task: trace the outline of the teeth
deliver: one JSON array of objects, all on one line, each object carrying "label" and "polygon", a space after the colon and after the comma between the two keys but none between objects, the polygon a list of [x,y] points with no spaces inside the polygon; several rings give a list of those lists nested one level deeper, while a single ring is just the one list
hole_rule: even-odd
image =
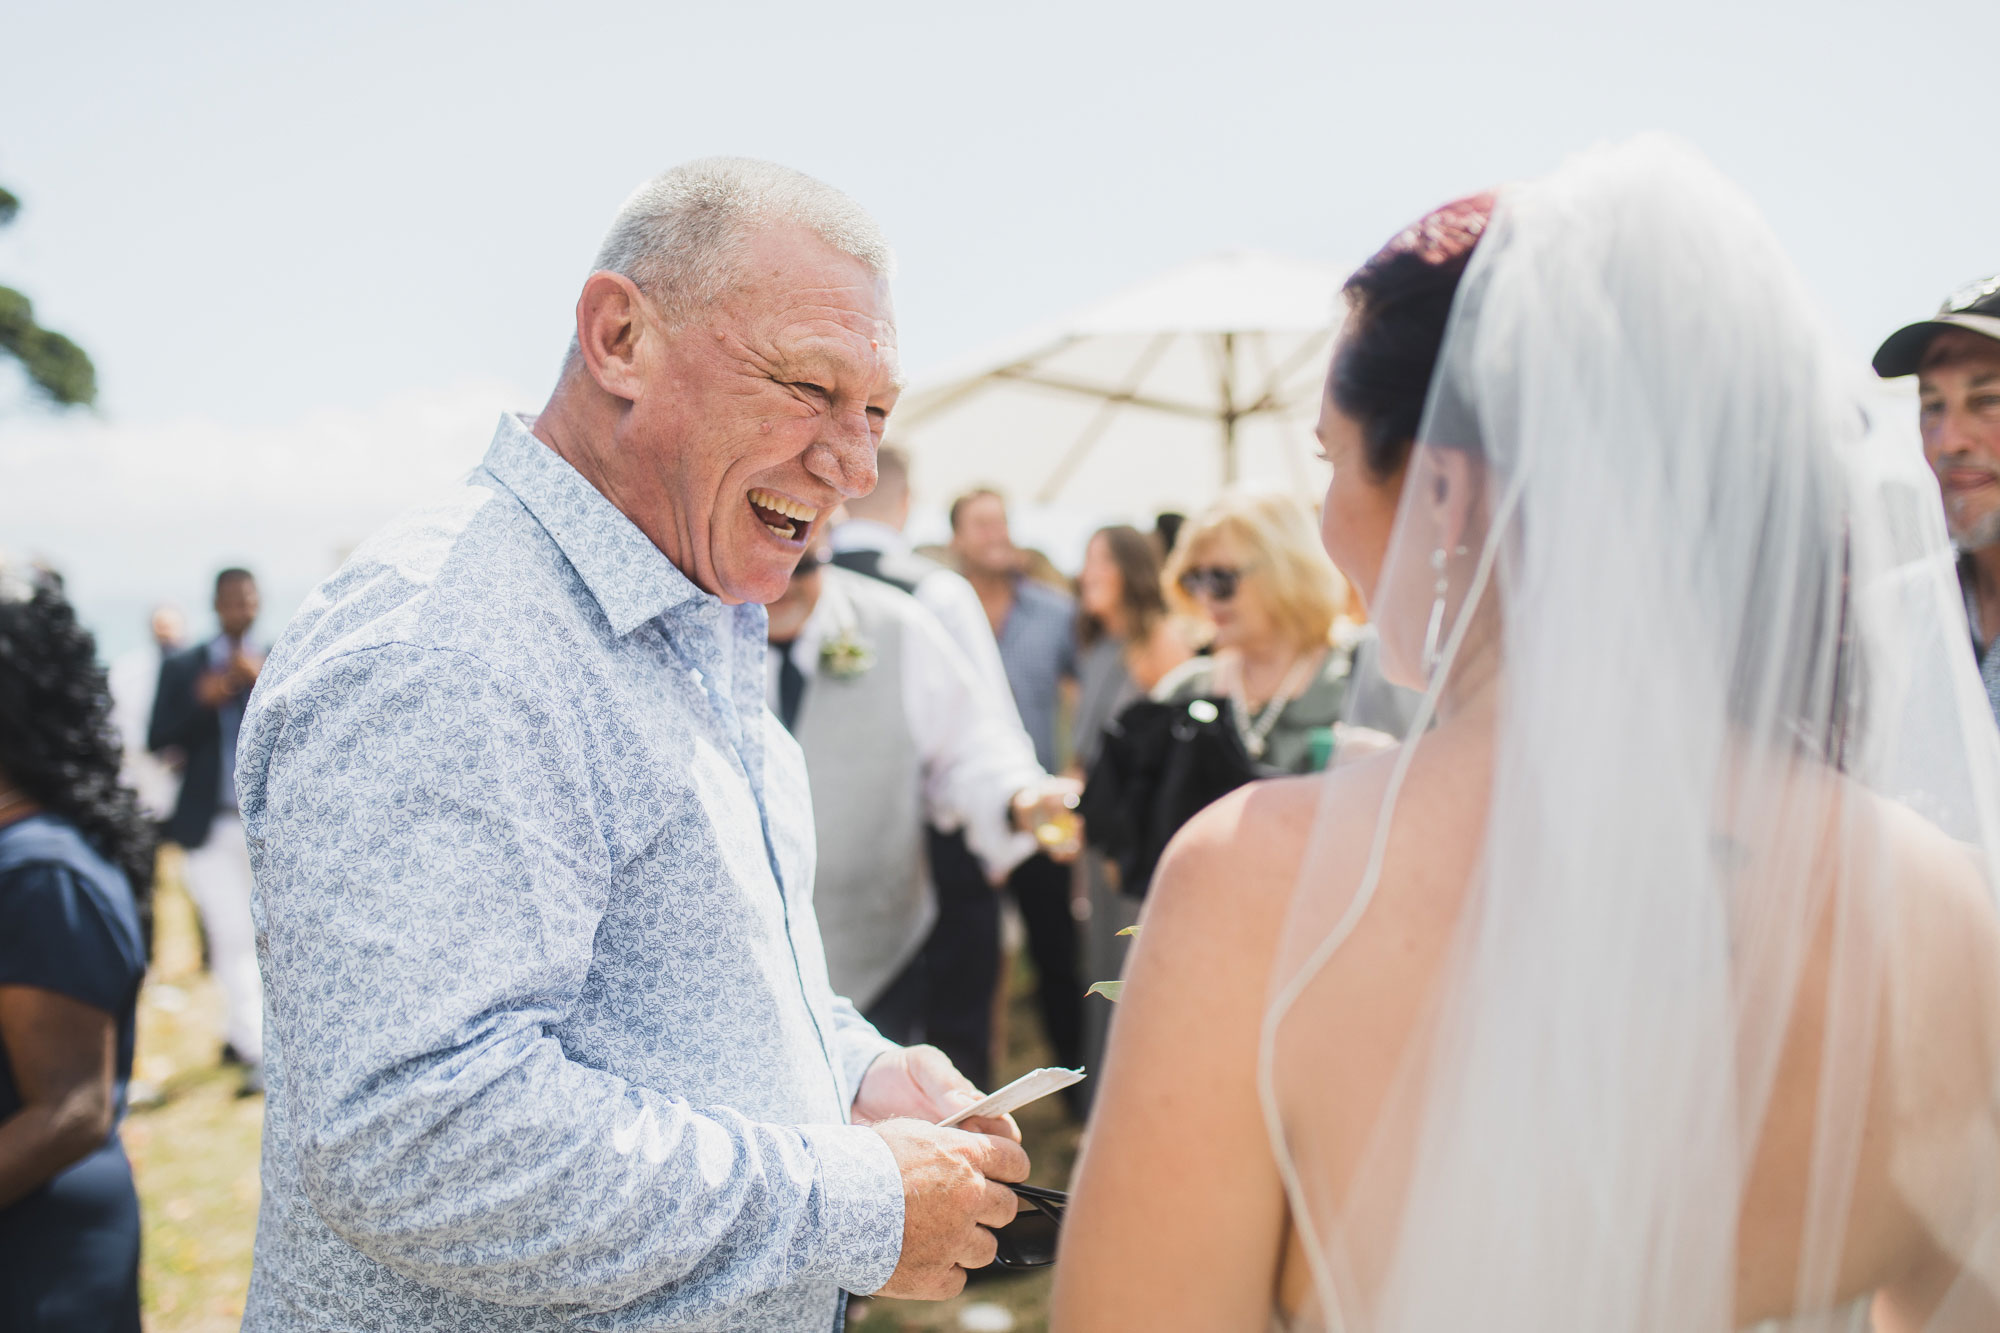
[{"label": "teeth", "polygon": [[796,503],[776,494],[760,489],[753,489],[748,497],[751,502],[761,508],[804,522],[811,522],[817,515],[817,509]]},{"label": "teeth", "polygon": [[793,540],[796,534],[794,529],[790,528],[780,528],[772,525],[766,524],[767,529],[771,531],[776,535],[787,540]]}]

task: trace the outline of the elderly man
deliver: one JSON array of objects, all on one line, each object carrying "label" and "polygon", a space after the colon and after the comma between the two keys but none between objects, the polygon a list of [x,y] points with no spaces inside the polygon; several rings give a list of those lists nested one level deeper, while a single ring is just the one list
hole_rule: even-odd
[{"label": "elderly man", "polygon": [[1010,1121],[937,1128],[974,1090],[934,1051],[889,1044],[829,989],[811,898],[814,838],[800,751],[764,706],[765,617],[826,511],[873,485],[873,456],[898,386],[885,245],[871,219],[838,191],[771,164],[711,158],[647,183],[619,211],[577,302],[573,349],[539,418],[503,417],[482,465],[455,496],[378,532],[305,606],[269,659],[245,722],[239,784],[258,880],[258,936],[270,1011],[263,1201],[246,1329],[519,1330],[562,1329],[828,1330],[838,1326],[845,1291],[942,1298],[990,1258],[1028,1165]]},{"label": "elderly man", "polygon": [[1874,368],[1885,378],[1915,374],[1918,378],[1920,425],[1926,458],[1935,472],[1944,498],[1947,525],[1961,556],[1959,569],[1974,651],[1995,717],[2000,721],[2000,652],[1994,649],[2000,634],[2000,274],[1954,293],[1933,318],[1902,328],[1885,341],[1874,357]]}]

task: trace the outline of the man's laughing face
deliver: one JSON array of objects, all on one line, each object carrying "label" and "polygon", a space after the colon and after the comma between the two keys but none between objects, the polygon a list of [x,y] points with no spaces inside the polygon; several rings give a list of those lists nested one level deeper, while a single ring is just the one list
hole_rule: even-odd
[{"label": "man's laughing face", "polygon": [[714,304],[660,338],[625,433],[639,465],[618,500],[629,515],[690,580],[729,603],[772,601],[785,592],[792,571],[835,506],[874,489],[876,450],[901,385],[887,280],[802,228],[773,228],[751,233],[738,260],[738,280]]}]

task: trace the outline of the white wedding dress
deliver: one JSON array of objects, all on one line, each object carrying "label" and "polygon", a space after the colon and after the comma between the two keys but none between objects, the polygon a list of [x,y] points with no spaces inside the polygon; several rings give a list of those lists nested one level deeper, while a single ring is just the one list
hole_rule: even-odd
[{"label": "white wedding dress", "polygon": [[[1971,890],[1952,902],[1975,943],[1991,936],[2000,869],[2000,747],[1972,666],[1936,489],[1906,429],[1870,429],[1851,370],[1755,208],[1688,149],[1654,138],[1584,155],[1544,180],[1505,191],[1459,289],[1386,563],[1371,603],[1391,679],[1430,690],[1380,803],[1364,872],[1333,875],[1309,852],[1294,895],[1265,1025],[1260,1088],[1314,1294],[1291,1333],[1721,1333],[1735,1325],[1740,1255],[1781,1235],[1785,1319],[1761,1327],[1827,1333],[1868,1328],[1868,1300],[1843,1273],[1845,1242],[1872,1227],[1874,1192],[1920,1217],[1958,1276],[1927,1328],[1971,1330],[2000,1282],[2000,1163],[1991,1079],[1962,1105],[1917,1087],[1936,1012],[1970,1034],[1948,1068],[1985,1067],[2000,1041],[1991,992],[1971,989],[1936,1007],[1903,952],[1935,886],[1910,871],[1903,847],[1944,848]],[[1475,873],[1450,928],[1443,973],[1353,1177],[1336,1185],[1318,1159],[1323,1084],[1313,991],[1378,896],[1398,893],[1389,831],[1427,811],[1397,803],[1435,707],[1477,652],[1499,667],[1490,797],[1476,827],[1430,833],[1476,839]],[[1796,1210],[1737,1226],[1767,1148],[1799,1191]],[[1788,1082],[1783,1061],[1802,1051],[1818,1062],[1816,1078]],[[1802,1121],[1763,1140],[1767,1116],[1800,1109]],[[1470,477],[1479,493],[1453,509],[1452,488]]]}]

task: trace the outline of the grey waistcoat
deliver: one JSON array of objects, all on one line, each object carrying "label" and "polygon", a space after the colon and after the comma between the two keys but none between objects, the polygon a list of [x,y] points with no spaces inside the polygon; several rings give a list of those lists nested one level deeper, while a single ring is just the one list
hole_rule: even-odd
[{"label": "grey waistcoat", "polygon": [[[847,636],[866,646],[873,659],[865,671],[844,678],[827,674],[825,654],[815,663],[799,708],[794,731],[806,758],[819,850],[814,900],[833,990],[865,1010],[913,959],[931,930],[937,913],[924,856],[922,758],[910,732],[904,704],[899,595],[851,572],[828,570],[822,597],[830,599]],[[843,635],[834,628],[826,642]]]}]

